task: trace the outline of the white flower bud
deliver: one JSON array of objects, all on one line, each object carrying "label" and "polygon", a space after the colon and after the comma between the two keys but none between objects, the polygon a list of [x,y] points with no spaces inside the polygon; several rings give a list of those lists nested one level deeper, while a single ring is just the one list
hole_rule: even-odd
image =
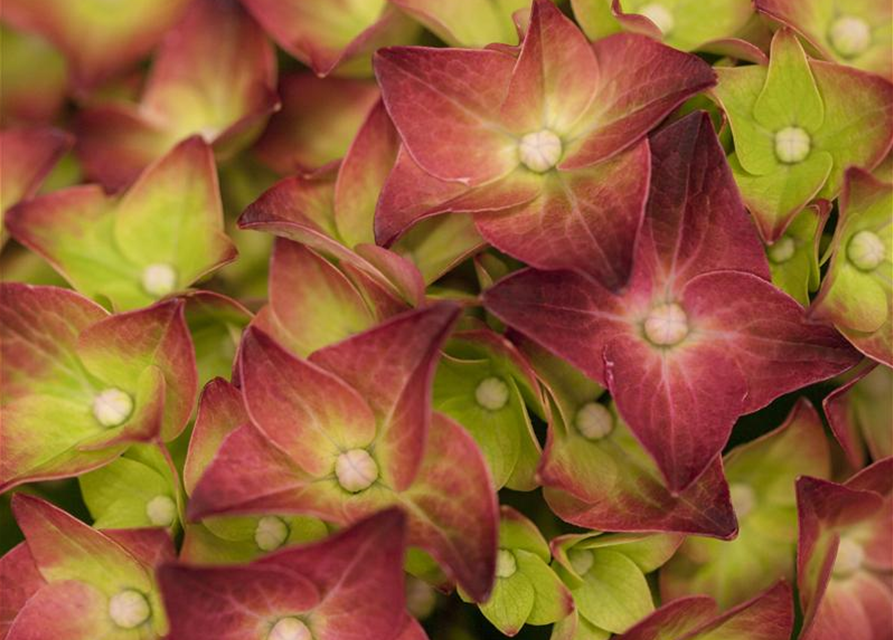
[{"label": "white flower bud", "polygon": [[852,16],[839,16],[832,24],[828,34],[829,39],[832,46],[838,54],[845,58],[853,58],[863,53],[870,47],[872,38],[870,26],[863,19]]},{"label": "white flower bud", "polygon": [[886,256],[886,250],[880,236],[869,230],[862,230],[853,235],[847,244],[846,255],[848,260],[859,270],[869,272],[877,268],[884,260]]},{"label": "white flower bud", "polygon": [[119,426],[128,420],[133,410],[134,404],[130,395],[117,388],[112,387],[103,390],[95,396],[92,405],[92,411],[95,418],[102,426],[107,428]]},{"label": "white flower bud", "polygon": [[151,523],[156,526],[163,527],[167,527],[173,524],[176,518],[177,512],[177,508],[173,499],[166,495],[157,495],[148,502],[146,506],[146,514]]},{"label": "white flower bud", "polygon": [[276,516],[265,516],[260,518],[255,528],[254,539],[256,544],[260,550],[267,552],[275,550],[281,547],[286,541],[290,533],[288,525],[283,519]]},{"label": "white flower bud", "polygon": [[652,343],[659,346],[672,346],[681,342],[688,334],[689,330],[687,316],[683,309],[677,303],[665,303],[652,308],[644,323],[644,332],[647,339]]},{"label": "white flower bud", "polygon": [[476,388],[475,393],[475,399],[478,405],[490,411],[497,411],[503,408],[507,403],[509,399],[509,387],[501,378],[495,377],[488,377],[480,382]]},{"label": "white flower bud", "polygon": [[562,144],[560,138],[549,130],[545,129],[540,131],[527,134],[522,137],[518,149],[520,161],[530,170],[539,173],[546,172],[558,163],[562,154]]},{"label": "white flower bud", "polygon": [[145,292],[154,297],[162,297],[175,291],[177,287],[177,275],[175,270],[172,266],[162,263],[157,263],[146,266],[142,273],[142,286]]},{"label": "white flower bud", "polygon": [[148,600],[143,594],[136,590],[126,589],[110,597],[108,611],[113,623],[123,629],[133,629],[143,624],[150,618],[151,610]]},{"label": "white flower bud", "polygon": [[799,127],[786,127],[776,132],[775,137],[775,153],[779,161],[786,164],[796,164],[802,162],[809,154],[811,147],[811,139],[808,133],[803,129]]},{"label": "white flower bud", "polygon": [[347,491],[354,493],[365,490],[377,480],[379,475],[379,470],[375,461],[365,449],[353,449],[339,455],[336,461],[335,472],[339,484]]},{"label": "white flower bud", "polygon": [[574,422],[579,433],[589,440],[598,440],[607,436],[613,431],[614,425],[614,418],[609,409],[602,404],[595,402],[590,402],[585,404],[577,411]]}]

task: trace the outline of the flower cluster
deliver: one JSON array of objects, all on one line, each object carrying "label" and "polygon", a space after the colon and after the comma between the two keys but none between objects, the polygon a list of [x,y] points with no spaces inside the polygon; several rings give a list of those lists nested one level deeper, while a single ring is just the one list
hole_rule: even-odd
[{"label": "flower cluster", "polygon": [[0,640],[448,640],[510,636],[567,640],[892,640],[893,630],[893,12],[888,0],[130,0],[4,0],[2,20],[0,307],[0,533]]}]

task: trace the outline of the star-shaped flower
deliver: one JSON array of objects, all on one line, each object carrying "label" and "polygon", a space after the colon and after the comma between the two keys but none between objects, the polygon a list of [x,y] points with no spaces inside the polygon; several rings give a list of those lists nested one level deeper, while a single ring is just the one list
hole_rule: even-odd
[{"label": "star-shaped flower", "polygon": [[496,555],[497,515],[494,492],[485,461],[470,436],[458,424],[430,409],[431,383],[439,351],[459,311],[453,304],[439,303],[401,314],[356,336],[314,352],[308,361],[296,358],[255,327],[246,332],[240,351],[239,380],[250,421],[230,433],[194,489],[188,510],[192,520],[218,515],[308,514],[343,526],[387,505],[404,505],[410,518],[409,544],[428,550],[475,600],[484,600],[491,589]]},{"label": "star-shaped flower", "polygon": [[6,223],[12,237],[43,257],[79,291],[97,300],[110,301],[114,308],[127,310],[144,306],[186,287],[236,257],[235,247],[223,231],[223,216],[215,165],[211,150],[200,138],[194,137],[183,142],[150,166],[126,192],[119,196],[107,196],[98,185],[80,185],[57,191],[19,204],[7,213]]},{"label": "star-shaped flower", "polygon": [[471,212],[484,239],[499,249],[534,266],[547,269],[570,268],[590,274],[612,288],[621,285],[628,277],[634,240],[641,223],[648,186],[649,154],[644,135],[685,99],[714,84],[713,71],[699,59],[664,46],[644,36],[621,34],[590,44],[580,30],[548,0],[534,0],[528,31],[517,54],[500,47],[482,50],[403,47],[383,49],[376,54],[375,67],[385,104],[404,144],[382,194],[375,219],[377,242],[387,245],[422,218],[445,212]]},{"label": "star-shaped flower", "polygon": [[190,640],[207,637],[246,640],[396,640],[408,622],[404,606],[403,564],[406,536],[406,518],[395,508],[369,517],[319,543],[283,550],[245,565],[222,567],[199,567],[182,564],[168,564],[159,568],[159,579],[170,621],[170,640]]},{"label": "star-shaped flower", "polygon": [[863,2],[852,2],[845,0],[756,0],[754,5],[760,13],[795,30],[825,59],[879,74],[889,78],[893,73],[893,10],[890,3],[883,0],[870,0]]},{"label": "star-shaped flower", "polygon": [[819,415],[807,400],[799,400],[783,425],[764,436],[733,449],[724,459],[725,472],[729,482],[731,497],[739,524],[739,535],[732,541],[719,541],[696,537],[687,538],[677,553],[660,571],[661,593],[665,601],[702,593],[710,594],[723,610],[742,603],[768,588],[778,579],[794,580],[794,556],[796,544],[796,508],[795,479],[802,475],[826,477],[830,474],[830,452]]},{"label": "star-shaped flower", "polygon": [[117,190],[128,185],[150,164],[166,153],[179,142],[193,135],[200,135],[221,158],[228,158],[252,141],[262,129],[268,116],[280,106],[275,90],[276,62],[273,49],[262,29],[236,1],[193,0],[182,20],[168,34],[159,46],[138,103],[96,101],[79,113],[75,125],[77,136],[76,149],[88,178],[97,181],[109,190]]},{"label": "star-shaped flower", "polygon": [[864,469],[842,484],[805,476],[797,481],[797,500],[799,516],[799,535],[797,565],[800,603],[805,616],[801,640],[835,640],[845,637],[852,640],[878,640],[888,637],[893,624],[893,593],[890,586],[890,577],[893,572],[893,542],[890,523],[893,518],[893,458],[886,458]]},{"label": "star-shaped flower", "polygon": [[111,640],[126,640],[137,637],[153,640],[167,636],[168,622],[155,581],[155,568],[163,562],[174,560],[174,550],[168,533],[160,529],[149,529],[97,531],[43,500],[20,493],[13,496],[12,507],[17,523],[25,535],[25,541],[0,559],[0,585],[4,594],[0,627],[6,640],[88,640],[99,637]]},{"label": "star-shaped flower", "polygon": [[119,456],[130,443],[173,439],[183,430],[191,414],[197,386],[193,346],[183,316],[183,302],[174,300],[160,303],[143,310],[111,316],[95,303],[69,290],[12,283],[0,284],[3,389],[2,394],[3,428],[0,434],[1,465],[0,490],[28,481],[70,477],[98,467]]},{"label": "star-shaped flower", "polygon": [[506,278],[484,294],[485,306],[507,324],[573,364],[608,388],[621,416],[658,465],[673,492],[682,491],[708,469],[725,444],[737,417],[761,408],[779,395],[844,371],[858,362],[858,356],[831,327],[807,323],[801,306],[768,283],[768,269],[761,245],[741,203],[708,115],[696,112],[661,131],[651,139],[654,169],[646,221],[636,247],[633,273],[628,286],[617,294],[574,272],[521,271]]},{"label": "star-shaped flower", "polygon": [[893,138],[893,85],[880,77],[835,64],[809,59],[794,34],[788,29],[781,29],[773,37],[769,64],[716,69],[720,81],[712,91],[728,116],[736,148],[729,161],[745,203],[755,217],[762,237],[769,243],[777,241],[792,219],[812,198],[835,199],[843,184],[844,171],[851,165],[871,169],[886,156]]},{"label": "star-shaped flower", "polygon": [[893,224],[890,214],[893,209],[893,184],[880,182],[871,175],[858,169],[849,169],[846,174],[846,181],[840,201],[840,214],[829,251],[831,261],[818,296],[813,303],[810,314],[815,318],[832,322],[855,347],[874,360],[893,368],[893,278]]}]

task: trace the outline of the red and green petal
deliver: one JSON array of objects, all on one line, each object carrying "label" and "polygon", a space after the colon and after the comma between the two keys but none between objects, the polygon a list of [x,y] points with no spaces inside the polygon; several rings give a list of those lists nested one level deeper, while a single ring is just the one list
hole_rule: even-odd
[{"label": "red and green petal", "polygon": [[713,617],[716,608],[712,599],[704,596],[689,597],[673,601],[665,605],[624,635],[619,636],[619,640],[785,640],[790,637],[793,626],[793,604],[791,587],[780,581],[776,586],[735,608],[717,617]]},{"label": "red and green petal", "polygon": [[321,542],[285,550],[243,566],[224,568],[204,568],[185,565],[167,565],[160,570],[160,580],[171,620],[171,638],[189,638],[209,633],[221,639],[263,638],[279,619],[293,616],[303,621],[316,639],[329,640],[340,638],[373,638],[385,640],[393,637],[404,623],[402,566],[405,541],[405,517],[395,510],[388,510],[362,521]]},{"label": "red and green petal", "polygon": [[415,47],[403,47],[380,50],[375,57],[375,68],[385,105],[410,154],[423,170],[439,179],[475,186],[503,177],[519,166],[516,139],[500,125],[500,109],[506,96],[515,59],[507,54],[491,50],[438,49]]},{"label": "red and green petal", "polygon": [[270,305],[259,314],[255,324],[275,338],[297,356],[305,357],[318,349],[347,338],[373,326],[376,318],[360,291],[336,266],[305,246],[278,237],[274,245],[270,270]]},{"label": "red and green petal", "polygon": [[72,640],[89,640],[96,637],[114,637],[119,630],[114,624],[108,614],[108,597],[100,590],[88,583],[74,580],[65,580],[47,584],[39,590],[25,603],[10,627],[4,640],[49,640],[57,638],[64,638]]},{"label": "red and green petal", "polygon": [[[215,146],[218,155],[227,157],[252,140],[278,105],[275,89],[276,65],[272,48],[260,28],[238,3],[228,2],[221,6],[209,0],[199,0],[192,3],[184,17],[159,47],[146,86],[137,106],[100,105],[95,112],[89,108],[78,118],[78,149],[91,177],[109,188],[119,188],[131,182],[149,163],[162,155],[177,142],[196,133]],[[118,126],[108,127],[109,116]]]},{"label": "red and green petal", "polygon": [[406,489],[411,483],[421,465],[431,413],[432,382],[441,347],[458,315],[458,307],[448,303],[439,303],[397,316],[376,327],[342,342],[318,351],[312,355],[311,362],[339,376],[368,402],[376,419],[376,456],[382,466],[382,476],[397,492]]},{"label": "red and green petal", "polygon": [[595,95],[599,76],[599,67],[594,54],[582,31],[549,0],[535,0],[532,4],[530,20],[501,110],[501,123],[518,136],[547,129],[560,136],[568,132],[589,106]]},{"label": "red and green petal", "polygon": [[34,195],[43,180],[63,154],[71,147],[72,139],[64,132],[49,128],[22,128],[8,129],[0,132],[0,151],[5,159],[0,184],[0,226],[3,221],[3,214],[16,203]]},{"label": "red and green petal", "polygon": [[747,396],[743,413],[757,410],[783,394],[832,377],[858,364],[861,356],[830,326],[808,322],[799,304],[767,282],[750,274],[728,271],[718,271],[699,276],[688,283],[682,293],[683,306],[692,321],[693,331],[697,334],[699,321],[705,338],[726,349],[729,356],[737,362],[747,381]]},{"label": "red and green petal", "polygon": [[[893,289],[887,276],[893,265],[893,225],[888,217],[893,201],[893,185],[882,183],[866,172],[852,168],[847,174],[847,179],[840,203],[841,213],[831,247],[831,263],[818,297],[813,303],[812,316],[833,322],[856,347],[871,358],[889,366],[893,364],[893,340],[891,336],[891,309],[893,305]],[[882,254],[866,256],[854,255],[856,235],[867,236]]]},{"label": "red and green petal", "polygon": [[[301,469],[315,477],[324,477],[333,471],[335,460],[341,452],[369,446],[376,438],[375,416],[363,396],[337,376],[316,364],[294,357],[267,335],[256,329],[249,329],[244,336],[240,351],[240,377],[247,410],[253,421],[275,445],[290,456]],[[388,357],[384,352],[378,357]]]},{"label": "red and green petal", "polygon": [[623,424],[616,417],[612,435],[598,440],[590,440],[583,437],[576,428],[553,423],[539,473],[546,488],[545,497],[553,511],[564,520],[583,527],[605,530],[638,532],[671,531],[712,536],[727,539],[735,535],[737,526],[720,460],[716,459],[696,481],[683,491],[673,494],[667,489],[656,465]]},{"label": "red and green petal", "polygon": [[379,90],[375,82],[342,78],[321,79],[309,71],[283,75],[278,88],[283,108],[272,116],[267,127],[254,148],[257,157],[277,172],[284,175],[312,172],[344,156],[379,97]]},{"label": "red and green petal", "polygon": [[[872,0],[848,3],[842,12],[829,0],[813,0],[802,2],[791,0],[757,0],[755,7],[760,13],[795,30],[826,59],[876,73],[889,78],[893,72],[889,51],[889,43],[891,35],[890,21],[893,16],[890,5],[882,0]],[[843,17],[860,20],[868,27],[870,38],[864,50],[842,52],[835,48],[831,33],[836,21]]]},{"label": "red and green petal", "polygon": [[17,27],[39,33],[56,45],[67,57],[74,86],[80,90],[88,90],[134,66],[160,42],[165,34],[180,18],[189,4],[187,0],[147,0],[111,7],[101,0],[90,0],[75,5],[65,0],[11,0],[4,4],[4,18]]},{"label": "red and green petal", "polygon": [[795,478],[804,474],[827,476],[830,471],[830,452],[818,412],[802,399],[795,406],[785,423],[771,432],[732,451],[725,459],[725,469],[739,521],[739,533],[735,540],[722,542],[691,537],[685,541],[679,551],[660,572],[661,593],[665,600],[698,593],[710,593],[723,609],[740,603],[768,588],[780,577],[793,582],[793,562],[796,538]]},{"label": "red and green petal", "polygon": [[12,28],[3,23],[0,27],[4,65],[4,90],[0,100],[0,116],[5,127],[12,123],[44,124],[54,121],[65,101],[68,79],[67,64],[61,53],[41,36]]},{"label": "red and green petal", "polygon": [[246,0],[246,7],[280,46],[308,66],[321,77],[336,71],[353,75],[366,75],[369,71],[369,58],[373,51],[388,45],[407,44],[415,40],[420,30],[418,25],[384,0],[358,3],[348,0],[320,4],[311,0]]},{"label": "red and green petal", "polygon": [[[541,185],[538,197],[517,206],[475,214],[475,222],[482,236],[498,249],[539,269],[571,269],[587,274],[613,289],[624,284],[631,268],[635,239],[643,219],[650,172],[650,158],[648,143],[643,141],[630,150],[598,164],[569,171],[552,172],[540,178]],[[483,191],[493,187],[489,185],[479,189]],[[516,190],[509,185],[509,193]],[[458,210],[448,203],[452,210]]]},{"label": "red and green petal", "polygon": [[46,584],[36,566],[26,543],[22,542],[15,546],[0,558],[0,586],[4,595],[0,602],[0,637],[7,638],[8,631],[18,613],[32,596]]},{"label": "red and green petal", "polygon": [[518,35],[513,19],[514,12],[530,9],[529,0],[501,0],[495,4],[484,0],[460,0],[456,2],[443,3],[436,0],[392,0],[392,3],[417,20],[451,46],[458,47],[480,48],[495,42],[513,45],[518,43]]},{"label": "red and green petal", "polygon": [[833,434],[840,444],[853,468],[863,467],[865,460],[863,441],[867,447],[872,459],[879,460],[893,455],[893,403],[891,399],[891,371],[885,367],[871,364],[858,371],[852,379],[827,395],[823,402],[823,407]]},{"label": "red and green petal", "polygon": [[163,407],[163,416],[158,437],[166,441],[174,439],[185,427],[192,413],[198,384],[193,345],[184,315],[184,303],[179,300],[170,300],[142,310],[112,316],[88,327],[79,336],[77,353],[85,368],[94,376],[109,386],[120,386],[126,391],[136,391],[143,382],[145,369],[153,367],[159,376],[163,389],[159,400]]},{"label": "red and green petal", "polygon": [[617,34],[598,41],[592,45],[599,66],[599,77],[594,96],[589,107],[567,134],[567,148],[558,169],[566,170],[587,166],[606,159],[633,145],[685,100],[715,84],[715,75],[709,66],[698,58],[662,45],[647,37],[633,34]]},{"label": "red and green petal", "polygon": [[[491,590],[495,574],[499,516],[496,494],[484,459],[473,439],[465,430],[449,418],[434,412],[425,452],[415,480],[406,490],[397,494],[396,503],[410,505],[409,544],[426,550],[443,565],[458,584],[474,601],[484,602]],[[419,511],[421,516],[412,516]]]},{"label": "red and green petal", "polygon": [[374,222],[379,195],[396,160],[400,144],[398,135],[389,118],[382,102],[378,101],[372,108],[347,151],[339,170],[335,185],[334,204],[334,216],[339,235],[349,247],[364,243],[374,243]]}]

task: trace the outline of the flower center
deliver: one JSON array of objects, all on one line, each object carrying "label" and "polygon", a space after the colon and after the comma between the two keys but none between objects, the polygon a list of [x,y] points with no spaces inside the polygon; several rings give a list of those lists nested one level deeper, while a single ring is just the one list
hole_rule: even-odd
[{"label": "flower center", "polygon": [[337,479],[342,488],[353,493],[365,490],[375,482],[380,474],[377,464],[368,452],[363,449],[353,449],[339,455],[336,461],[335,470]]},{"label": "flower center", "polygon": [[165,527],[172,525],[175,520],[177,511],[175,502],[169,496],[163,495],[157,495],[148,502],[146,506],[146,514],[151,523],[156,526]]},{"label": "flower center", "polygon": [[138,591],[129,589],[119,592],[110,598],[108,612],[114,624],[123,629],[133,629],[145,623],[151,615],[151,608],[145,596]]},{"label": "flower center", "polygon": [[869,272],[875,269],[884,261],[886,252],[883,241],[874,232],[867,230],[862,230],[853,235],[848,244],[846,254],[849,261],[858,269],[862,271]]},{"label": "flower center", "polygon": [[254,534],[254,539],[257,546],[260,550],[267,552],[275,550],[279,548],[284,544],[288,537],[290,532],[287,524],[283,519],[276,516],[265,516],[260,518],[256,526]]},{"label": "flower center", "polygon": [[809,153],[811,146],[811,140],[809,134],[802,128],[793,126],[784,128],[776,132],[775,137],[775,152],[779,161],[786,164],[795,164],[803,161]]},{"label": "flower center", "polygon": [[833,574],[838,577],[845,577],[855,572],[861,567],[864,560],[864,550],[859,544],[848,538],[841,538],[838,548],[837,555],[833,569]]},{"label": "flower center", "polygon": [[651,3],[638,10],[638,13],[646,17],[654,23],[659,29],[665,35],[671,32],[676,24],[672,14],[667,8],[660,4],[656,3]]},{"label": "flower center", "polygon": [[508,578],[515,574],[517,570],[517,562],[515,556],[510,550],[500,549],[497,555],[497,559],[496,574],[498,578]]},{"label": "flower center", "polygon": [[167,264],[161,263],[157,263],[146,266],[142,274],[142,286],[145,292],[153,296],[159,297],[164,296],[174,291],[177,286],[177,274],[173,267]]},{"label": "flower center", "polygon": [[279,619],[270,630],[267,636],[267,640],[309,640],[313,637],[305,623],[297,618],[291,617]]},{"label": "flower center", "polygon": [[526,167],[532,171],[540,173],[547,171],[556,165],[562,156],[562,144],[560,138],[554,133],[546,128],[540,131],[526,134],[521,138],[518,149],[520,160]]},{"label": "flower center", "polygon": [[841,16],[833,22],[828,34],[830,42],[835,51],[845,58],[853,58],[865,52],[871,44],[871,30],[868,24],[860,18],[852,16]]},{"label": "flower center", "polygon": [[133,410],[133,401],[127,393],[117,388],[106,388],[95,396],[92,405],[92,411],[95,418],[102,426],[107,428],[119,426],[129,418]]},{"label": "flower center", "polygon": [[754,490],[749,485],[741,483],[735,483],[730,486],[730,497],[732,505],[737,517],[741,519],[745,518],[753,509],[756,505],[756,496]]},{"label": "flower center", "polygon": [[507,385],[501,378],[495,377],[488,377],[480,382],[475,391],[475,399],[478,405],[490,411],[497,411],[503,408],[507,404],[509,397],[509,389]]},{"label": "flower center", "polygon": [[672,346],[678,344],[688,335],[689,331],[687,316],[682,308],[677,303],[665,303],[652,308],[644,323],[644,332],[647,339],[652,343],[658,346]]},{"label": "flower center", "polygon": [[796,250],[796,246],[794,241],[790,236],[784,235],[773,244],[767,247],[767,253],[771,262],[778,264],[786,262],[792,258]]},{"label": "flower center", "polygon": [[590,570],[594,563],[594,555],[589,549],[570,549],[568,552],[568,559],[572,567],[577,574],[581,576],[585,575]]},{"label": "flower center", "polygon": [[614,419],[609,409],[602,404],[595,402],[588,402],[581,407],[577,412],[574,420],[577,430],[586,438],[590,440],[597,440],[605,437],[612,432],[614,425]]}]

